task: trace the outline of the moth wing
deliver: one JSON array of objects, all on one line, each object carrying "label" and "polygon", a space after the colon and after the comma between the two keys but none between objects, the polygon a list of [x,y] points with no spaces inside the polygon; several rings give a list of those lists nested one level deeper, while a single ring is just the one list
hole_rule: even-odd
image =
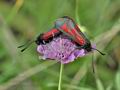
[{"label": "moth wing", "polygon": [[62,18],[58,19],[55,23],[55,28],[56,28],[62,32],[73,40],[77,42],[78,43],[80,43],[78,44],[82,46],[86,43],[85,39],[86,41],[86,37],[85,36],[76,25],[74,21],[69,18]]}]

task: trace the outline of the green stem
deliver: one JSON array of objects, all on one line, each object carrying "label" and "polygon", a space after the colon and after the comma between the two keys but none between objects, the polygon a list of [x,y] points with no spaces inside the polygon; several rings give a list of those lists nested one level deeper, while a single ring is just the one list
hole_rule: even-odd
[{"label": "green stem", "polygon": [[75,0],[75,18],[78,24],[80,25],[80,22],[78,12],[78,0]]},{"label": "green stem", "polygon": [[58,90],[61,90],[62,83],[62,79],[63,67],[64,66],[61,62],[60,70],[59,81],[58,86]]}]

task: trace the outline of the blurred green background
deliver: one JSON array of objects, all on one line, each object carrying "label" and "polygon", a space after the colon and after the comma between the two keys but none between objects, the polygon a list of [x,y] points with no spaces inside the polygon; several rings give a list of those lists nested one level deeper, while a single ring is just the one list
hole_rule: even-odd
[{"label": "blurred green background", "polygon": [[106,55],[102,56],[97,52],[94,53],[95,66],[96,71],[95,75],[92,71],[92,53],[86,56],[78,59],[72,63],[65,65],[63,74],[62,83],[62,90],[120,90],[120,32],[120,0],[0,0],[0,90],[57,90],[58,81],[59,77],[59,72],[60,64],[53,61],[44,61],[39,59],[39,56],[36,50],[36,45],[34,44],[29,47],[25,52],[21,53],[17,46],[22,44],[29,40],[32,40],[41,33],[47,31],[54,25],[54,21],[58,18],[66,15],[72,17],[76,22],[80,24],[81,27],[85,32],[91,41],[96,44],[98,49],[106,53]]}]

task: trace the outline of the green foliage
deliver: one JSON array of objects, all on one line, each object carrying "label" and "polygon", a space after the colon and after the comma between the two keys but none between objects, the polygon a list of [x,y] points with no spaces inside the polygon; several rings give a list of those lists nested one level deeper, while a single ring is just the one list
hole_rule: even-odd
[{"label": "green foliage", "polygon": [[0,0],[0,90],[57,90],[59,76],[59,72],[60,64],[53,61],[44,61],[39,59],[36,50],[36,45],[31,45],[25,52],[21,53],[17,47],[27,41],[36,38],[40,33],[48,31],[53,25],[55,20],[60,17],[67,15],[73,18],[87,34],[91,41],[97,44],[97,48],[107,53],[108,54],[104,56],[100,56],[96,51],[95,54],[96,71],[95,75],[92,71],[92,65],[91,67],[92,57],[91,59],[92,53],[86,56],[78,59],[72,63],[64,65],[62,80],[62,90],[120,90],[120,72],[119,68],[120,62],[120,8],[120,0],[35,0]]}]

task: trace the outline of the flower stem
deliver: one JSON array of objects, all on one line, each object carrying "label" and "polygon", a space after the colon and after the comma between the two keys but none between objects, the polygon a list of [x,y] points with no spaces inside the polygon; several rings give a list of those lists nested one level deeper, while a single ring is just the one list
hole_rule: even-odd
[{"label": "flower stem", "polygon": [[80,22],[78,12],[78,2],[79,4],[78,0],[75,0],[75,18],[79,26],[80,24]]},{"label": "flower stem", "polygon": [[63,67],[64,66],[61,62],[60,70],[59,81],[58,86],[58,90],[61,90],[62,83],[62,79]]}]

